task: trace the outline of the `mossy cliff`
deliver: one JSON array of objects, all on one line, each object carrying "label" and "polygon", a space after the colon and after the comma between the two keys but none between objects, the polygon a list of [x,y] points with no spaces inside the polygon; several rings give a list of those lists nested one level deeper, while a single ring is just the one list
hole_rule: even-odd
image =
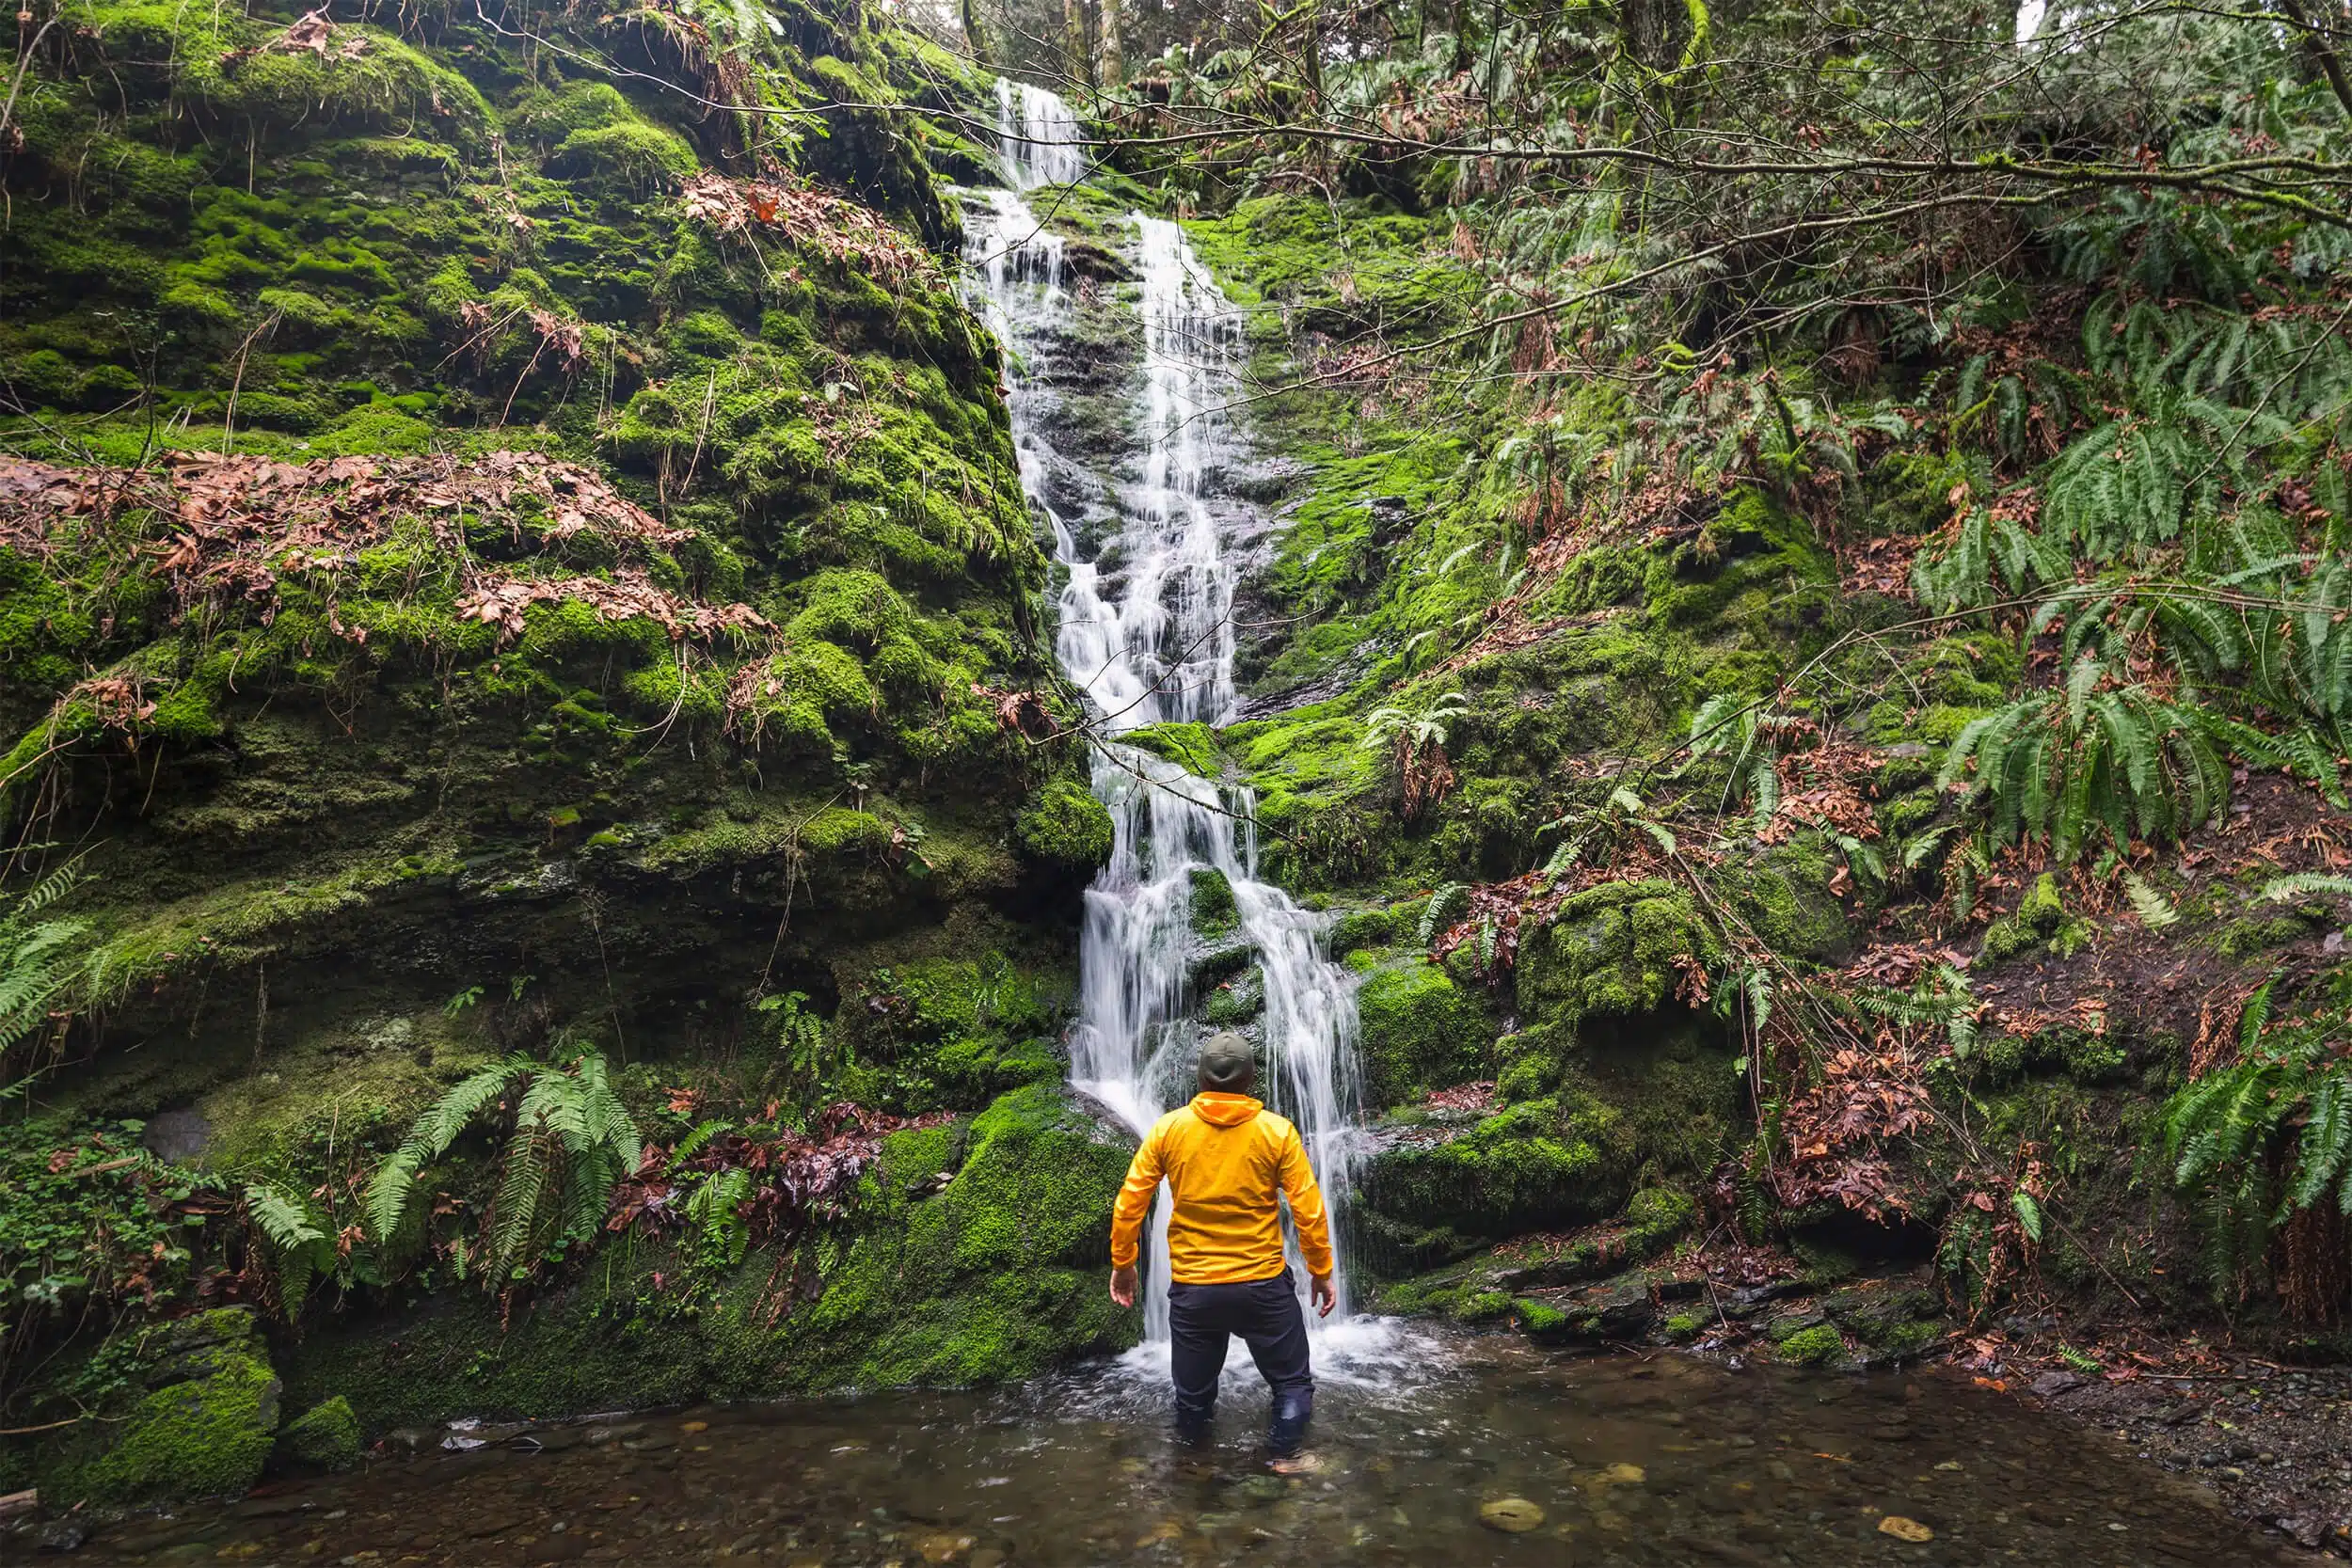
[{"label": "mossy cliff", "polygon": [[[95,951],[71,1025],[8,1053],[10,1110],[0,1425],[51,1429],[8,1447],[0,1476],[109,1502],[241,1489],[266,1464],[333,1466],[394,1423],[494,1408],[545,1415],[656,1398],[1019,1375],[1136,1333],[1091,1278],[1124,1152],[1057,1095],[1079,890],[1110,844],[1072,748],[1037,738],[1069,720],[1037,636],[1045,570],[1012,457],[998,349],[958,295],[956,180],[991,179],[989,160],[953,127],[991,109],[986,82],[918,35],[847,4],[570,16],[174,8],[70,0],[33,46],[0,169],[0,704],[13,874],[28,882],[72,861],[69,917]],[[557,1262],[501,1302],[453,1262],[342,1264],[334,1285],[283,1299],[251,1193],[315,1194],[319,1222],[351,1227],[363,1176],[454,1080],[509,1053],[604,1060],[649,1144],[674,1148],[705,1120],[793,1132],[835,1101],[917,1121],[791,1253],[722,1267],[672,1235],[618,1239],[577,1277]],[[254,1303],[221,1366],[156,1386],[159,1323],[224,1293]],[[464,1145],[443,1177],[461,1201],[487,1202],[495,1150]]]},{"label": "mossy cliff", "polygon": [[[1170,173],[1214,210],[1193,233],[1249,318],[1257,445],[1289,458],[1261,486],[1278,523],[1248,596],[1242,721],[1138,736],[1157,755],[1255,789],[1266,864],[1329,911],[1331,950],[1359,974],[1366,1099],[1377,1122],[1352,1223],[1387,1303],[1517,1322],[1549,1337],[1768,1342],[1792,1361],[1916,1354],[1950,1321],[2010,1322],[2021,1291],[2053,1290],[2071,1314],[2233,1326],[2285,1349],[2341,1351],[2342,1271],[2320,1281],[2294,1259],[2343,1250],[2330,1221],[2273,1240],[2276,1163],[2295,1140],[2245,1144],[2219,1222],[2183,1200],[2183,1161],[2241,1133],[2175,1123],[2183,1085],[2246,1052],[2257,1066],[2344,1025],[2340,746],[2297,762],[2240,728],[2241,765],[2195,818],[2166,829],[2164,791],[2191,789],[2183,750],[2074,778],[2077,801],[2112,790],[2104,827],[2058,830],[2046,750],[1972,754],[2074,661],[2074,704],[2108,689],[2054,623],[1921,615],[1966,557],[1951,531],[2035,469],[1987,425],[1937,421],[1962,360],[1915,343],[1858,381],[1799,367],[1799,346],[1726,348],[1670,410],[1647,409],[1592,362],[1681,384],[1681,343],[1610,356],[1657,325],[1633,306],[1587,317],[1574,356],[1537,327],[1481,337],[1478,290],[1531,288],[1509,257],[1542,248],[1542,202],[1445,200],[1435,165],[1352,168],[1346,196],[1319,201]],[[1883,1323],[1764,1304],[1891,1273],[1906,1310]],[[2014,324],[2023,299],[2082,307],[2025,261],[1968,318]],[[2307,542],[2341,538],[2341,450],[2308,469]],[[1779,1251],[1783,1283],[1740,1278],[1733,1243]],[[1611,277],[1602,244],[1559,264],[1597,285]],[[1759,457],[1768,419],[1803,460]],[[2301,298],[2280,249],[2262,286]],[[1679,1307],[1712,1279],[1716,1305]]]}]

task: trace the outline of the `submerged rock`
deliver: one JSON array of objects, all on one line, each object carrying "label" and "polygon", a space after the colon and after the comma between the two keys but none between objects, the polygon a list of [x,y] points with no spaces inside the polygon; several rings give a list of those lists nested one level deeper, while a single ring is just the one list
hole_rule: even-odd
[{"label": "submerged rock", "polygon": [[1482,1523],[1492,1528],[1508,1533],[1524,1533],[1537,1528],[1545,1522],[1546,1514],[1540,1506],[1523,1497],[1510,1497],[1485,1502],[1480,1506],[1479,1516]]}]

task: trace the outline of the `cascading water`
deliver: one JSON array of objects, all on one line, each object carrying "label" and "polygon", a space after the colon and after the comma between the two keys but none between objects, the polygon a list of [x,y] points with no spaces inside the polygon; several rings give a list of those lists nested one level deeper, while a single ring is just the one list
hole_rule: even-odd
[{"label": "cascading water", "polygon": [[1084,139],[1073,112],[1060,97],[1051,91],[999,77],[996,82],[999,141],[1003,171],[1017,189],[1029,189],[1044,183],[1072,183],[1085,177]]},{"label": "cascading water", "polygon": [[[1085,161],[1073,117],[1053,94],[999,81],[1000,139],[1008,190],[990,192],[968,228],[968,252],[989,324],[1009,350],[1012,425],[1025,487],[1044,510],[1066,580],[1059,596],[1057,651],[1067,675],[1088,697],[1100,733],[1114,736],[1156,721],[1225,722],[1234,707],[1233,562],[1202,493],[1223,430],[1220,410],[1235,391],[1242,325],[1173,222],[1136,214],[1144,387],[1137,412],[1138,474],[1120,494],[1114,538],[1089,561],[1071,527],[1044,499],[1044,475],[1056,456],[1041,427],[1035,372],[1068,308],[1061,242],[1043,232],[1019,192],[1080,178]],[[1223,787],[1134,748],[1104,743],[1096,748],[1092,784],[1117,825],[1114,856],[1085,896],[1080,1016],[1072,1037],[1073,1081],[1140,1132],[1192,1091],[1186,1071],[1195,1043],[1187,1014],[1194,872],[1210,868],[1224,876],[1263,982],[1262,1095],[1298,1125],[1336,1221],[1347,1203],[1359,1091],[1355,1051],[1357,1014],[1348,976],[1322,956],[1318,918],[1258,878],[1253,795],[1245,787]],[[1147,1338],[1167,1340],[1166,1201],[1161,1202],[1148,1264]]]}]

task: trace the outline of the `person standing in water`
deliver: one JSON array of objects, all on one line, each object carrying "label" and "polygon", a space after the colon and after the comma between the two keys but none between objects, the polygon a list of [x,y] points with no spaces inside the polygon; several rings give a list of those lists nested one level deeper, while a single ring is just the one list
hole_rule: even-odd
[{"label": "person standing in water", "polygon": [[1122,1307],[1137,1300],[1137,1261],[1142,1223],[1164,1177],[1173,1195],[1169,1228],[1171,1368],[1179,1438],[1196,1443],[1207,1435],[1231,1336],[1241,1336],[1273,1395],[1267,1440],[1278,1459],[1296,1453],[1312,1410],[1313,1386],[1305,1320],[1284,1256],[1279,1204],[1286,1197],[1319,1318],[1334,1308],[1333,1257],[1325,1202],[1295,1127],[1250,1096],[1257,1070],[1247,1040],[1222,1031],[1204,1040],[1199,1056],[1197,1097],[1155,1121],[1135,1156],[1113,1212],[1110,1295]]}]

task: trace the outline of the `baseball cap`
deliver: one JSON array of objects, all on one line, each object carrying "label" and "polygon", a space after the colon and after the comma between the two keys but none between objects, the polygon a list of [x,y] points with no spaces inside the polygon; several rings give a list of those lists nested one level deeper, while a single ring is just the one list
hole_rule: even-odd
[{"label": "baseball cap", "polygon": [[1253,1085],[1256,1073],[1254,1057],[1248,1041],[1237,1033],[1221,1031],[1208,1036],[1200,1048],[1198,1075],[1201,1088],[1215,1092],[1244,1092]]}]

